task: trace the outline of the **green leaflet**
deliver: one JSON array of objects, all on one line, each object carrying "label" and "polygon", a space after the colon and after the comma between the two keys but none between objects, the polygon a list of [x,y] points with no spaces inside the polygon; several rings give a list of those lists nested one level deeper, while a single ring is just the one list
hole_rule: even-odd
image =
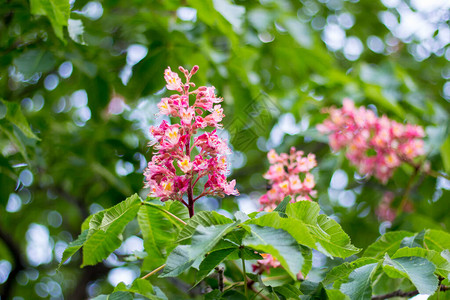
[{"label": "green leaflet", "polygon": [[62,257],[60,264],[59,263],[58,268],[60,267],[71,257],[80,249],[86,240],[88,232],[88,230],[84,230],[78,237],[78,238],[70,243],[64,251]]},{"label": "green leaflet", "polygon": [[177,237],[177,243],[181,243],[187,241],[194,233],[196,228],[200,225],[205,227],[213,225],[226,224],[232,223],[234,221],[230,219],[213,211],[202,211],[197,213],[190,219],[188,221]]},{"label": "green leaflet", "polygon": [[300,247],[294,238],[287,232],[281,229],[277,229],[269,227],[263,227],[253,224],[248,225],[251,229],[251,235],[244,238],[243,243],[246,246],[262,252],[269,253],[279,260],[281,264],[291,276],[291,277],[295,279],[297,274],[301,271],[304,263],[304,259]]},{"label": "green leaflet", "polygon": [[422,248],[408,248],[404,247],[406,248],[401,248],[396,251],[392,257],[393,259],[401,257],[406,257],[413,256],[425,258],[431,262],[436,266],[436,273],[444,278],[447,277],[450,272],[450,264],[439,252]]},{"label": "green leaflet", "polygon": [[121,245],[121,235],[125,227],[130,221],[134,219],[139,209],[141,201],[138,195],[135,194],[124,201],[107,210],[95,214],[89,221],[89,228],[86,239],[83,245],[83,262],[82,267],[89,265],[93,265],[108,257],[110,253],[111,253]]},{"label": "green leaflet", "polygon": [[348,236],[342,229],[340,225],[329,217],[319,214],[320,208],[318,204],[314,202],[305,201],[301,201],[288,205],[286,212],[288,216],[303,221],[316,241],[314,248],[329,256],[340,257],[344,258],[350,256],[359,252],[360,250],[351,244],[350,238]]},{"label": "green leaflet", "polygon": [[430,295],[434,293],[438,286],[438,279],[434,274],[436,267],[431,262],[424,258],[420,257],[403,257],[392,259],[386,254],[383,264],[383,268],[387,275],[393,278],[407,277],[415,286],[420,294],[426,294]]},{"label": "green leaflet", "polygon": [[173,277],[180,274],[192,266],[196,260],[200,258],[210,251],[222,238],[225,235],[238,225],[235,223],[227,223],[229,224],[215,225],[207,227],[200,225],[197,227],[191,239],[192,243],[189,245],[179,245],[173,250],[167,259],[165,267],[160,277]]},{"label": "green leaflet", "polygon": [[362,300],[366,299],[370,300],[372,295],[371,279],[373,275],[377,269],[378,263],[371,263],[358,268],[352,271],[349,275],[349,279],[347,283],[343,283],[340,288],[340,291],[346,295],[352,300]]},{"label": "green leaflet", "polygon": [[235,253],[239,251],[238,248],[229,248],[227,249],[223,249],[216,251],[210,253],[201,263],[199,267],[199,271],[197,274],[196,280],[196,284],[197,284],[203,280],[212,270],[224,260],[228,258],[232,253]]},{"label": "green leaflet", "polygon": [[138,212],[137,217],[138,223],[141,230],[144,242],[144,248],[148,255],[144,260],[143,268],[147,270],[151,270],[163,264],[166,256],[165,249],[167,245],[175,240],[175,231],[172,224],[160,210],[151,206],[145,205],[141,205]]},{"label": "green leaflet", "polygon": [[68,0],[30,0],[31,13],[35,15],[45,15],[49,20],[57,37],[65,42],[63,32],[63,27],[68,25],[68,21],[70,14],[70,5]]},{"label": "green leaflet", "polygon": [[40,140],[33,132],[30,127],[27,120],[23,114],[20,107],[19,103],[4,101],[0,99],[1,104],[5,105],[6,109],[6,112],[5,119],[16,126],[26,137],[33,139]]},{"label": "green leaflet", "polygon": [[403,231],[395,231],[393,232],[389,232],[383,235],[379,238],[367,248],[363,254],[363,257],[367,257],[380,258],[384,257],[385,253],[387,253],[390,255],[394,254],[397,249],[399,248],[402,241],[405,237],[410,237],[415,235],[411,232]]},{"label": "green leaflet", "polygon": [[[160,291],[157,287],[153,287],[151,283],[147,280],[138,278],[133,281],[132,285],[127,286],[121,281],[115,288],[113,292],[109,297],[117,293],[121,292],[125,292],[138,294],[144,296],[148,299],[153,300],[163,299],[167,299]],[[124,295],[126,294],[121,294]]]},{"label": "green leaflet", "polygon": [[285,214],[287,206],[291,200],[292,199],[291,196],[286,196],[278,205],[274,210],[274,212],[278,212],[281,216],[286,217],[286,214]]},{"label": "green leaflet", "polygon": [[[141,202],[139,197],[136,193],[130,197],[116,205],[107,210],[98,229],[100,230],[107,231],[110,226],[114,224],[120,223],[127,222],[131,221],[137,213],[141,205]],[[132,218],[129,217],[132,216]]]},{"label": "green leaflet", "polygon": [[311,235],[307,226],[300,220],[292,218],[283,218],[276,212],[272,212],[260,216],[247,222],[248,223],[262,226],[266,226],[278,229],[282,229],[286,231],[300,244],[305,245],[311,248],[315,247],[315,239]]},{"label": "green leaflet", "polygon": [[450,249],[450,234],[446,232],[439,230],[429,229],[428,231],[427,229],[424,238],[424,244],[425,244],[427,248],[440,252],[444,251],[442,250]]},{"label": "green leaflet", "polygon": [[446,173],[450,173],[450,136],[447,137],[447,138],[441,146],[440,150],[442,159]]},{"label": "green leaflet", "polygon": [[372,258],[366,258],[362,257],[352,262],[345,262],[342,264],[335,267],[328,272],[327,273],[325,279],[323,280],[323,284],[326,285],[333,283],[334,288],[338,288],[342,282],[346,280],[350,273],[356,269],[369,264],[378,263],[379,260]]}]

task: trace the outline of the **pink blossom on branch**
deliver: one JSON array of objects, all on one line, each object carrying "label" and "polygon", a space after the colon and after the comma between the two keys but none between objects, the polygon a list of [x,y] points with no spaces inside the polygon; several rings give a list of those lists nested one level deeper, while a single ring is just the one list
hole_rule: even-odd
[{"label": "pink blossom on branch", "polygon": [[373,175],[385,184],[392,175],[394,171],[403,161],[407,162],[411,162],[417,157],[424,154],[424,143],[422,139],[425,135],[422,126],[407,124],[402,124],[390,119],[385,116],[377,117],[374,112],[364,107],[357,108],[352,101],[344,98],[343,107],[339,109],[332,107],[325,110],[330,116],[323,123],[318,125],[317,128],[320,132],[329,135],[329,146],[335,151],[346,149],[346,156],[352,164],[356,166],[361,174]]},{"label": "pink blossom on branch", "polygon": [[273,149],[268,152],[268,159],[271,165],[268,170],[263,176],[267,179],[271,185],[271,189],[267,191],[267,193],[260,197],[259,201],[264,211],[271,211],[287,196],[292,196],[292,202],[306,200],[311,202],[311,197],[315,197],[316,191],[314,190],[315,184],[314,176],[309,171],[317,165],[315,155],[311,153],[304,157],[302,151],[297,151],[292,147],[289,155],[285,153],[277,154]]},{"label": "pink blossom on branch", "polygon": [[[269,169],[263,176],[267,179],[271,185],[271,189],[265,194],[260,197],[259,202],[262,206],[261,210],[272,212],[280,202],[287,196],[291,196],[291,202],[306,201],[312,201],[312,197],[315,197],[317,193],[314,189],[315,185],[315,181],[314,177],[310,172],[317,164],[314,153],[304,156],[303,151],[298,151],[292,146],[289,154],[285,153],[277,154],[274,149],[270,150],[267,155],[270,165]],[[276,258],[269,254],[262,253],[263,259],[258,260],[256,264],[252,265],[253,271],[260,274],[264,272],[270,273],[270,269],[281,267],[281,263]],[[300,271],[297,275],[298,280],[304,279]]]},{"label": "pink blossom on branch", "polygon": [[[216,96],[214,92],[215,88],[202,86],[190,92],[190,88],[195,88],[195,84],[190,82],[191,78],[198,70],[198,66],[194,66],[190,72],[179,66],[179,70],[185,75],[186,83],[182,82],[177,73],[171,71],[170,66],[165,70],[164,75],[167,89],[179,92],[167,98],[162,98],[158,106],[161,114],[180,119],[178,124],[171,124],[165,121],[158,126],[150,126],[150,132],[154,139],[149,145],[156,151],[144,172],[145,180],[145,187],[150,188],[150,196],[160,198],[162,202],[170,199],[180,201],[188,207],[191,217],[194,213],[193,206],[195,201],[205,195],[214,196],[235,195],[239,194],[235,187],[235,180],[228,182],[226,177],[227,173],[227,155],[231,153],[226,141],[218,136],[215,129],[211,132],[207,131],[201,134],[197,134],[199,130],[209,127],[216,128],[221,128],[221,122],[224,116],[220,103],[224,100]],[[194,196],[194,186],[204,184],[198,195]],[[194,103],[190,106],[190,98],[195,98]],[[184,196],[185,192],[187,196],[187,202]]]}]

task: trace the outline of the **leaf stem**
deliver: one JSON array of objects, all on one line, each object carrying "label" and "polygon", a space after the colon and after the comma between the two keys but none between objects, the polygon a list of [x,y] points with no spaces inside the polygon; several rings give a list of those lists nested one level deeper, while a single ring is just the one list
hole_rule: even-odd
[{"label": "leaf stem", "polygon": [[153,203],[143,202],[143,204],[148,205],[150,206],[158,209],[165,213],[171,217],[184,225],[186,225],[186,222],[185,222],[170,212],[164,209],[158,205],[152,204]]},{"label": "leaf stem", "polygon": [[160,266],[149,273],[142,277],[141,278],[141,279],[145,279],[151,276],[162,269],[167,265],[165,264],[164,264]]}]

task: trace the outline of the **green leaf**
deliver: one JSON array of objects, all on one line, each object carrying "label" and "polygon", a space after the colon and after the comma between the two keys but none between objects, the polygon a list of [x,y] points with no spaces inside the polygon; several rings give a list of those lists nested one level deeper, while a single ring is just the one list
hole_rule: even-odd
[{"label": "green leaf", "polygon": [[208,276],[211,271],[224,260],[228,257],[233,253],[239,252],[238,248],[230,248],[228,249],[224,249],[212,252],[208,254],[206,258],[202,261],[199,267],[199,271],[197,274],[196,280],[196,284],[197,284],[203,280],[206,276]]},{"label": "green leaf", "polygon": [[377,269],[378,263],[374,263],[365,265],[354,270],[349,274],[349,281],[341,285],[340,291],[346,295],[352,300],[362,300],[366,299],[370,300],[372,295],[371,280],[373,275]]},{"label": "green leaf", "polygon": [[[154,288],[150,282],[147,280],[139,278],[135,279],[131,285],[127,287],[123,282],[121,282],[114,288],[113,295],[114,293],[123,292],[128,292],[138,294],[144,296],[148,299],[152,300],[165,299],[165,297],[160,297],[160,295],[158,295],[157,287]],[[156,296],[155,294],[156,291]]]},{"label": "green leaf", "polygon": [[330,289],[332,290],[326,290],[326,293],[328,297],[328,300],[349,300],[350,298],[346,295],[340,291],[335,289]]},{"label": "green leaf", "polygon": [[132,294],[133,293],[122,291],[117,291],[119,292],[115,292],[109,295],[107,299],[110,300],[133,300],[134,298]]},{"label": "green leaf", "polygon": [[197,213],[188,221],[186,225],[179,234],[177,238],[177,243],[186,242],[194,233],[196,228],[200,225],[207,227],[212,225],[216,225],[232,223],[234,221],[226,217],[213,211],[202,211]]},{"label": "green leaf", "polygon": [[64,41],[63,26],[68,26],[68,21],[70,14],[70,5],[68,0],[30,0],[31,13],[35,15],[44,15],[49,19],[55,33],[57,37]]},{"label": "green leaf", "polygon": [[197,259],[201,258],[213,248],[222,238],[225,235],[238,225],[235,223],[228,223],[230,224],[216,225],[206,227],[198,225],[191,239],[193,244],[189,245],[179,245],[173,250],[167,259],[166,265],[160,277],[173,277],[180,274],[192,266]]},{"label": "green leaf", "polygon": [[[166,201],[165,203],[165,207],[168,211],[182,220],[186,222],[190,220],[189,213],[187,207],[180,202],[178,201]],[[180,225],[178,221],[173,220],[169,218],[176,226]]]},{"label": "green leaf", "polygon": [[380,258],[384,257],[385,253],[389,255],[393,255],[400,246],[402,241],[405,237],[411,237],[415,235],[411,232],[403,231],[392,231],[394,232],[389,232],[385,234],[380,237],[372,244],[367,248],[362,257],[367,257]]},{"label": "green leaf", "polygon": [[163,264],[166,256],[165,250],[167,245],[175,239],[173,227],[172,223],[167,219],[163,212],[151,206],[146,205],[142,205],[139,209],[137,218],[139,226],[141,230],[144,242],[144,248],[148,255],[144,260],[143,268],[147,270],[153,269]]},{"label": "green leaf", "polygon": [[108,257],[110,253],[111,253],[121,245],[121,234],[126,226],[136,215],[140,206],[140,200],[139,195],[135,194],[122,202],[109,209],[96,214],[92,217],[89,223],[89,230],[86,242],[83,247],[83,262],[82,267],[89,265],[93,265]]},{"label": "green leaf", "polygon": [[384,270],[391,278],[396,278],[407,277],[415,286],[420,294],[426,294],[430,295],[434,293],[438,286],[438,280],[434,273],[436,268],[431,262],[424,258],[420,257],[403,257],[392,259],[386,253],[383,265]]},{"label": "green leaf", "polygon": [[28,154],[27,156],[26,148],[23,142],[18,133],[10,123],[5,120],[0,120],[0,130],[5,133],[5,134],[10,141],[15,146],[18,151],[22,156],[27,163],[29,163]]},{"label": "green leaf", "polygon": [[448,136],[445,141],[441,146],[440,150],[443,163],[445,172],[448,174],[450,174],[450,136]]},{"label": "green leaf", "polygon": [[25,117],[22,112],[19,104],[17,103],[12,102],[4,101],[0,99],[0,101],[6,108],[6,112],[5,119],[16,126],[26,137],[38,140],[40,140],[32,131]]},{"label": "green leaf", "polygon": [[323,284],[326,285],[333,283],[333,287],[338,288],[342,282],[344,282],[351,272],[358,268],[369,264],[378,263],[379,260],[372,258],[367,258],[363,257],[356,260],[352,262],[345,262],[335,267],[328,272],[327,273],[325,279],[323,280]]},{"label": "green leaf", "polygon": [[291,204],[289,204],[286,211],[287,215],[293,218],[303,221],[316,241],[314,248],[323,253],[329,256],[341,257],[344,258],[350,256],[359,252],[360,250],[351,244],[349,236],[345,233],[337,222],[330,218],[324,215],[319,215],[320,209],[319,205],[317,203],[308,201],[302,201]]},{"label": "green leaf", "polygon": [[284,297],[287,299],[293,299],[291,298],[298,299],[299,299],[299,296],[302,295],[302,294],[298,288],[291,284],[286,284],[281,286],[275,287],[273,289],[275,293]]},{"label": "green leaf", "polygon": [[243,243],[246,246],[262,252],[269,253],[279,260],[281,264],[286,270],[292,278],[296,279],[296,275],[300,272],[304,263],[304,259],[300,247],[294,238],[287,232],[281,229],[277,229],[269,227],[263,227],[253,224],[248,225],[251,229],[251,235],[244,238]]},{"label": "green leaf", "polygon": [[107,210],[106,211],[99,227],[97,228],[100,230],[107,231],[109,227],[116,223],[127,223],[131,221],[136,215],[142,203],[139,196],[136,193],[125,200]]},{"label": "green leaf", "polygon": [[286,196],[278,205],[274,210],[275,212],[279,212],[284,218],[287,206],[290,202],[292,198],[290,196]]},{"label": "green leaf", "polygon": [[430,229],[426,231],[424,238],[424,243],[428,249],[434,250],[440,252],[444,251],[442,250],[450,249],[450,234],[446,232],[440,230],[436,230]]},{"label": "green leaf", "polygon": [[436,273],[443,277],[447,277],[450,272],[450,264],[439,252],[422,248],[405,248],[407,247],[398,249],[392,257],[393,259],[401,257],[407,257],[412,256],[425,258],[431,262],[436,266]]},{"label": "green leaf", "polygon": [[70,243],[64,251],[62,257],[60,264],[59,263],[58,268],[60,267],[71,257],[80,249],[86,240],[88,232],[88,230],[84,230],[78,237],[78,238]]},{"label": "green leaf", "polygon": [[247,222],[249,224],[253,224],[262,226],[266,226],[278,229],[282,229],[288,232],[298,243],[309,247],[314,248],[315,244],[315,239],[311,235],[308,228],[301,220],[290,218],[282,218],[279,214],[275,212],[271,212],[266,214],[260,215],[258,217]]}]

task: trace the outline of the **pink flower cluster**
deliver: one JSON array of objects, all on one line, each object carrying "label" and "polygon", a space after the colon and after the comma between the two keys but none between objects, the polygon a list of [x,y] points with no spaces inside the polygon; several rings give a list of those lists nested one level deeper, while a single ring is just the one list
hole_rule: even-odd
[{"label": "pink flower cluster", "polygon": [[[270,275],[270,269],[274,268],[278,268],[282,267],[280,262],[274,257],[270,254],[262,253],[263,254],[259,254],[264,258],[260,260],[257,260],[257,264],[253,264],[252,267],[253,272],[258,273],[256,274],[261,274],[265,272]],[[297,280],[303,280],[305,279],[301,271],[297,274]]]},{"label": "pink flower cluster", "polygon": [[375,213],[378,217],[380,220],[385,221],[393,222],[394,221],[396,217],[396,213],[395,209],[391,207],[391,203],[392,203],[395,197],[394,193],[390,192],[385,192],[382,198],[382,200],[379,204],[375,211]]},{"label": "pink flower cluster", "polygon": [[268,179],[271,185],[271,189],[267,193],[260,197],[259,201],[265,211],[271,211],[287,196],[292,196],[292,202],[304,200],[311,201],[311,197],[315,197],[316,193],[313,189],[315,186],[314,176],[309,171],[317,165],[314,154],[309,154],[305,157],[303,151],[297,151],[293,146],[290,150],[290,154],[282,153],[279,156],[273,149],[268,152],[268,159],[271,165],[267,173],[264,174],[264,178]]},{"label": "pink flower cluster", "polygon": [[334,107],[329,108],[325,111],[331,116],[316,127],[320,132],[329,135],[329,143],[331,148],[336,151],[346,148],[346,156],[352,164],[356,166],[361,174],[373,175],[384,183],[392,176],[393,172],[403,161],[408,162],[412,162],[414,158],[424,154],[424,143],[422,139],[425,135],[422,127],[416,125],[406,124],[401,124],[388,118],[384,115],[381,117],[377,117],[374,112],[364,107],[356,108],[353,102],[348,99],[344,99],[342,108],[338,109]]},{"label": "pink flower cluster", "polygon": [[262,253],[263,254],[259,254],[264,258],[262,259],[257,261],[257,264],[253,264],[252,266],[253,272],[255,272],[259,274],[262,274],[265,270],[269,275],[270,273],[270,269],[272,268],[276,268],[281,267],[281,263],[275,258],[270,254]]},{"label": "pink flower cluster", "polygon": [[[198,66],[194,66],[190,72],[182,67],[178,67],[186,79],[186,83],[182,82],[177,73],[171,71],[170,67],[165,70],[164,76],[167,89],[179,92],[167,98],[162,98],[158,105],[160,113],[175,118],[179,118],[179,124],[170,124],[164,120],[158,127],[151,126],[150,131],[155,140],[149,144],[157,151],[153,156],[144,172],[145,180],[145,187],[150,188],[150,196],[160,198],[162,202],[171,199],[180,201],[187,206],[193,208],[193,203],[202,196],[209,195],[213,196],[238,195],[238,191],[235,188],[235,180],[228,182],[226,177],[227,173],[227,155],[231,153],[227,143],[218,136],[215,129],[211,132],[206,131],[201,134],[196,135],[198,131],[207,127],[220,128],[224,115],[220,103],[224,100],[216,96],[213,87],[202,86],[190,92],[190,87],[195,88],[195,84],[189,81],[198,70]],[[194,198],[194,188],[201,178],[207,179],[200,193]],[[195,98],[194,104],[190,106],[190,97]],[[188,203],[183,196],[186,192]]]},{"label": "pink flower cluster", "polygon": [[[375,210],[375,214],[376,214],[379,220],[393,222],[395,219],[397,215],[397,211],[396,209],[392,207],[392,202],[393,204],[395,198],[395,194],[392,192],[388,191],[383,194],[383,195],[382,199],[378,206]],[[414,208],[411,202],[407,201],[400,203],[401,207],[399,208],[405,212],[410,212],[414,211]]]}]

